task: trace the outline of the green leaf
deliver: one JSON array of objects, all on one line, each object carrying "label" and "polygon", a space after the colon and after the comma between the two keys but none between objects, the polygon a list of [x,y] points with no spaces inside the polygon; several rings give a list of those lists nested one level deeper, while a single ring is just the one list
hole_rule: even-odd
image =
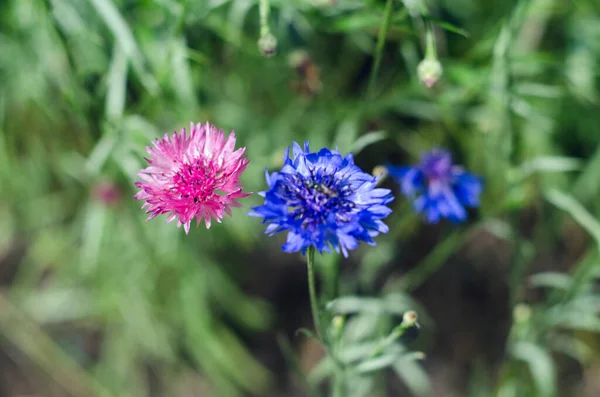
[{"label": "green leaf", "polygon": [[433,395],[431,385],[427,374],[419,362],[415,360],[400,360],[393,365],[393,370],[398,377],[403,380],[405,384],[414,396],[423,397],[427,397]]},{"label": "green leaf", "polygon": [[545,193],[546,199],[559,208],[570,214],[576,222],[580,224],[594,239],[600,248],[600,223],[573,197],[556,189],[550,189]]},{"label": "green leaf", "polygon": [[543,348],[530,342],[521,341],[514,344],[511,349],[511,354],[518,360],[524,361],[528,366],[534,383],[540,397],[554,397],[556,392],[556,372],[553,360],[549,352]]},{"label": "green leaf", "polygon": [[383,302],[377,298],[373,298],[353,296],[347,296],[339,298],[327,303],[327,309],[330,310],[336,314],[347,314],[361,312],[379,313],[383,311]]},{"label": "green leaf", "polygon": [[401,351],[385,354],[380,356],[363,361],[354,368],[359,374],[362,374],[381,370],[391,366],[400,361],[411,361],[422,360],[425,356],[420,352],[404,353]]},{"label": "green leaf", "polygon": [[596,314],[590,311],[574,310],[570,307],[572,305],[568,305],[565,307],[556,307],[546,312],[545,315],[546,322],[552,327],[558,327],[562,328],[600,333],[600,317]]},{"label": "green leaf", "polygon": [[424,16],[424,20],[425,20],[439,26],[445,30],[449,31],[450,32],[458,34],[466,38],[468,38],[470,35],[468,31],[464,29],[460,28],[449,23],[441,20],[438,20],[429,16]]},{"label": "green leaf", "polygon": [[396,362],[399,358],[398,352],[393,354],[385,354],[378,357],[366,360],[357,365],[354,369],[360,374],[377,371],[384,369],[390,366]]},{"label": "green leaf", "polygon": [[171,52],[171,68],[172,72],[170,73],[172,84],[173,92],[175,92],[181,102],[193,109],[197,106],[197,102],[194,90],[194,86],[192,78],[192,71],[189,62],[187,52],[187,42],[184,36],[176,40],[172,40],[170,44]]},{"label": "green leaf", "polygon": [[134,36],[125,19],[121,14],[112,0],[89,0],[92,5],[104,21],[113,34],[116,42],[123,50],[126,56],[131,60],[136,71],[142,83],[149,92],[153,93],[158,89],[158,85],[153,76],[143,67],[144,61],[136,43]]},{"label": "green leaf", "polygon": [[600,169],[600,145],[598,147],[592,156],[587,162],[582,172],[573,185],[572,192],[573,196],[584,203],[587,204],[595,200],[600,192],[600,178],[598,178],[598,169]]},{"label": "green leaf", "polygon": [[435,248],[419,263],[403,276],[401,282],[406,291],[411,291],[420,286],[423,282],[440,268],[456,250],[460,248],[464,239],[465,234],[458,232],[453,232],[441,242],[437,244]]},{"label": "green leaf", "polygon": [[562,87],[543,84],[534,83],[530,82],[522,82],[524,83],[515,84],[513,91],[519,95],[528,96],[533,96],[541,98],[554,99],[561,98],[564,94],[564,90]]},{"label": "green leaf", "polygon": [[387,139],[387,131],[374,131],[366,134],[362,136],[355,140],[352,146],[351,153],[358,154],[368,146],[383,140]]},{"label": "green leaf", "polygon": [[90,201],[86,210],[82,234],[82,241],[80,255],[80,268],[84,274],[92,274],[98,263],[102,245],[101,243],[103,238],[107,214],[107,210],[105,206],[97,202]]},{"label": "green leaf", "polygon": [[302,334],[306,336],[311,339],[312,339],[322,344],[321,340],[319,339],[317,335],[316,335],[311,331],[305,328],[299,328],[295,333],[296,335],[301,334]]},{"label": "green leaf", "polygon": [[563,273],[555,272],[543,272],[531,276],[529,280],[531,285],[534,287],[543,287],[552,288],[560,290],[567,290],[570,286],[572,282],[572,278],[568,275]]},{"label": "green leaf", "polygon": [[112,62],[108,74],[108,87],[106,99],[105,112],[108,119],[119,118],[123,115],[126,100],[127,66],[127,58],[120,45],[114,45]]},{"label": "green leaf", "polygon": [[117,136],[109,131],[104,133],[92,151],[88,158],[85,166],[86,172],[95,177],[100,173],[118,142]]},{"label": "green leaf", "polygon": [[546,173],[555,172],[570,172],[579,170],[582,164],[581,160],[575,158],[555,156],[539,156],[532,160],[521,165],[519,168],[521,178],[525,178],[537,172],[542,172]]}]

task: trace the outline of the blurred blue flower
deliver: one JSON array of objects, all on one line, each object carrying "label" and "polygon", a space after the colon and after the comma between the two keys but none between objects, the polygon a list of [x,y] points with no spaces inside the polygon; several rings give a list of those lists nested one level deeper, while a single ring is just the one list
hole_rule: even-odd
[{"label": "blurred blue flower", "polygon": [[482,181],[480,177],[467,172],[461,167],[452,164],[452,157],[448,151],[440,149],[433,149],[423,155],[419,164],[411,167],[401,166],[387,166],[388,172],[400,185],[402,193],[413,200],[413,207],[417,213],[422,213],[430,223],[436,223],[443,217],[455,222],[460,222],[466,220],[467,214],[465,207],[477,207],[479,203],[479,197],[482,191]]},{"label": "blurred blue flower", "polygon": [[330,252],[331,248],[347,257],[349,250],[355,249],[361,240],[375,246],[373,238],[379,234],[388,232],[388,228],[382,221],[392,210],[385,205],[394,200],[391,191],[387,189],[376,188],[378,178],[364,172],[355,165],[352,154],[343,156],[337,151],[324,148],[317,152],[309,152],[309,142],[305,142],[304,150],[294,141],[291,158],[289,147],[285,154],[283,167],[280,172],[266,173],[269,190],[260,193],[265,199],[264,204],[252,208],[251,216],[263,217],[263,224],[268,224],[265,232],[271,235],[288,230],[287,241],[281,248],[286,252],[305,252],[308,247],[313,246],[320,252]]}]

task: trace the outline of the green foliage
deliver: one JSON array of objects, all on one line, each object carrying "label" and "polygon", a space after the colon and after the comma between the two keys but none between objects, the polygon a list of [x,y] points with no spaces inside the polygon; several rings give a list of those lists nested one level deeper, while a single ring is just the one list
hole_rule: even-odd
[{"label": "green foliage", "polygon": [[[13,281],[0,290],[0,334],[72,395],[153,396],[146,380],[149,367],[168,391],[188,372],[201,373],[217,396],[268,395],[274,376],[254,357],[246,341],[253,335],[274,329],[277,319],[273,304],[241,288],[255,267],[247,258],[257,253],[266,261],[280,261],[277,242],[263,239],[260,224],[241,209],[208,231],[201,227],[186,236],[173,225],[148,222],[131,195],[150,140],[206,119],[226,130],[235,130],[251,161],[243,181],[251,192],[264,190],[264,168],[278,168],[285,148],[294,140],[353,152],[365,170],[387,162],[414,162],[423,150],[446,145],[467,168],[485,177],[483,204],[469,225],[435,228],[436,245],[416,260],[415,266],[380,282],[392,264],[410,257],[413,236],[432,231],[399,195],[389,222],[391,233],[378,239],[377,247],[360,250],[352,257],[358,268],[343,272],[337,285],[339,262],[332,257],[316,257],[324,283],[325,346],[336,353],[325,357],[301,383],[314,393],[324,381],[344,383],[347,396],[387,396],[385,376],[394,373],[416,397],[432,395],[426,360],[403,343],[389,343],[380,355],[372,355],[410,309],[419,312],[422,334],[418,348],[430,355],[434,329],[443,330],[413,294],[478,237],[481,229],[506,243],[510,263],[501,280],[510,289],[511,328],[498,378],[484,365],[477,365],[465,394],[476,396],[535,396],[580,395],[560,382],[565,356],[587,370],[598,364],[600,321],[599,260],[600,228],[600,128],[599,117],[600,7],[595,0],[394,1],[340,0],[317,8],[312,0],[271,0],[270,28],[278,41],[278,55],[266,60],[257,49],[260,24],[257,0],[7,0],[0,3],[0,266],[9,263],[14,249],[24,245]],[[548,267],[533,271],[534,258],[559,256],[561,245],[571,237],[564,230],[587,231],[592,240],[575,259],[561,259],[568,272]],[[424,55],[427,29],[434,31],[443,75],[431,90],[418,80],[417,66]],[[307,79],[288,65],[287,56],[298,48],[307,48],[323,89],[307,95],[290,88],[305,85]],[[101,334],[97,357],[75,345],[61,346],[55,330],[63,327]],[[278,343],[294,373],[304,376],[286,339]],[[113,205],[98,198],[98,189],[105,186],[118,197]],[[537,216],[525,233],[518,218],[533,211]],[[345,316],[339,335],[328,328],[335,315]],[[246,207],[260,202],[255,195],[243,202]]]}]

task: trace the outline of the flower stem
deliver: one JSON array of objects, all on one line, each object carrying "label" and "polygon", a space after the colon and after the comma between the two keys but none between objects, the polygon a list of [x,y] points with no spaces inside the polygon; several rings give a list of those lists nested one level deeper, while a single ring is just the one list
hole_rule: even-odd
[{"label": "flower stem", "polygon": [[332,397],[344,397],[345,395],[345,391],[344,376],[343,371],[338,370],[333,380],[333,382]]},{"label": "flower stem", "polygon": [[401,337],[407,329],[417,326],[418,328],[417,319],[417,314],[413,311],[404,313],[402,323],[393,329],[391,333],[382,341],[378,345],[375,349],[370,356],[370,358],[374,358],[383,352],[385,348]]},{"label": "flower stem", "polygon": [[320,332],[321,328],[320,323],[320,316],[321,316],[318,303],[316,291],[316,287],[314,269],[314,261],[315,251],[314,247],[308,247],[306,253],[308,273],[309,293],[313,320],[317,335],[321,340],[321,336]]},{"label": "flower stem", "polygon": [[270,11],[270,0],[260,0],[259,4],[260,26],[260,36],[263,37],[270,33],[270,28],[268,24],[268,20]]},{"label": "flower stem", "polygon": [[436,49],[435,38],[432,26],[430,22],[427,26],[426,33],[426,46],[425,55],[426,59],[435,60],[437,60],[437,53]]},{"label": "flower stem", "polygon": [[374,90],[379,68],[381,63],[382,54],[390,24],[393,6],[393,0],[387,0],[384,12],[384,17],[382,25],[379,31],[377,43],[374,63],[371,72],[367,89],[368,98],[371,98]]}]

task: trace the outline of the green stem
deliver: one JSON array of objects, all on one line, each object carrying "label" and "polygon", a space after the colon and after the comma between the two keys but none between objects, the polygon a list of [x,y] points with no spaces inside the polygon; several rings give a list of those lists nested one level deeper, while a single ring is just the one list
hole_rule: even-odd
[{"label": "green stem", "polygon": [[339,285],[340,265],[341,256],[336,256],[331,263],[328,269],[327,274],[327,283],[326,296],[325,294],[326,301],[330,301],[334,299],[338,296]]},{"label": "green stem", "polygon": [[383,23],[379,31],[374,63],[371,72],[367,89],[368,98],[372,97],[380,65],[387,34],[389,30],[393,6],[393,0],[387,0],[386,6],[384,12],[384,16]]},{"label": "green stem", "polygon": [[308,273],[309,293],[313,320],[317,335],[321,340],[321,336],[320,332],[321,330],[320,321],[320,312],[317,298],[316,289],[315,275],[314,268],[314,261],[315,251],[314,247],[308,247],[306,253]]},{"label": "green stem", "polygon": [[410,311],[403,314],[403,319],[400,325],[396,326],[388,336],[384,340],[380,342],[370,356],[370,358],[374,358],[383,352],[385,348],[404,335],[405,331],[410,328],[414,327],[418,327],[417,319],[417,315],[414,311]]},{"label": "green stem", "polygon": [[268,20],[270,11],[270,4],[269,0],[260,0],[259,4],[260,24],[260,36],[263,37],[270,33],[270,29],[268,24]]},{"label": "green stem", "polygon": [[426,33],[426,50],[425,55],[426,59],[433,60],[437,60],[437,53],[436,49],[435,38],[432,26],[430,22],[427,26]]},{"label": "green stem", "polygon": [[346,395],[345,391],[344,376],[343,371],[339,370],[336,374],[333,380],[333,382],[332,397],[345,397]]}]

